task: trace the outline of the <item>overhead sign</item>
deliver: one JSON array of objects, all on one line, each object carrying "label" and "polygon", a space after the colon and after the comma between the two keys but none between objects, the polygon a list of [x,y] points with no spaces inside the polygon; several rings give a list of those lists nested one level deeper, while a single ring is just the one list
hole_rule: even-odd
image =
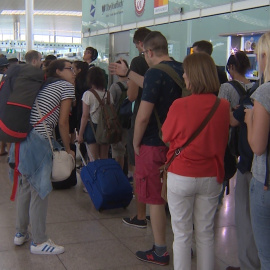
[{"label": "overhead sign", "polygon": [[90,14],[93,18],[95,15],[95,11],[96,9],[94,5],[92,3],[90,11]]},{"label": "overhead sign", "polygon": [[106,14],[106,17],[115,16],[123,13],[123,0],[118,0],[115,2],[113,2],[109,4],[106,4],[102,5],[102,15]]},{"label": "overhead sign", "polygon": [[154,0],[154,14],[158,14],[168,12],[168,0]]},{"label": "overhead sign", "polygon": [[146,0],[134,0],[135,10],[137,16],[141,16],[142,15],[144,11],[145,5]]}]

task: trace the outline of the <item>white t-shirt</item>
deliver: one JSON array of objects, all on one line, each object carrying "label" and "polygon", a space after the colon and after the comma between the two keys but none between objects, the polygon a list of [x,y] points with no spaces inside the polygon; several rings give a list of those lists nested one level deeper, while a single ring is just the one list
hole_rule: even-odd
[{"label": "white t-shirt", "polygon": [[[88,90],[89,91],[85,91],[82,97],[82,101],[87,105],[90,106],[90,116],[93,123],[97,125],[101,109],[100,104],[96,97],[95,97],[93,93]],[[101,99],[105,99],[105,103],[107,99],[107,92],[95,89],[95,90]],[[113,105],[113,98],[110,92],[110,101]]]}]

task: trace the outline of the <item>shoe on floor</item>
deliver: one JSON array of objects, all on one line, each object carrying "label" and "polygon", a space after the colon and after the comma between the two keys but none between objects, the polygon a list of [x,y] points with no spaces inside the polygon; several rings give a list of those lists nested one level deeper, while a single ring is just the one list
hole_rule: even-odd
[{"label": "shoe on floor", "polygon": [[146,228],[147,226],[147,221],[145,220],[138,220],[137,218],[137,214],[135,217],[131,218],[123,218],[122,220],[124,224],[125,222],[125,224],[139,228]]},{"label": "shoe on floor", "polygon": [[159,256],[156,254],[154,246],[153,247],[151,250],[145,251],[140,251],[136,252],[136,258],[142,261],[164,266],[169,264],[170,257],[168,253],[169,252],[165,252],[162,256]]},{"label": "shoe on floor", "polygon": [[230,266],[225,269],[227,270],[240,270],[240,267],[234,267]]},{"label": "shoe on floor", "polygon": [[18,234],[17,232],[14,238],[14,244],[18,246],[21,246],[22,245],[29,240],[29,235],[28,233],[24,234],[18,232]]},{"label": "shoe on floor", "polygon": [[59,246],[55,244],[52,240],[48,239],[47,241],[43,243],[38,245],[33,242],[32,242],[30,247],[30,251],[32,254],[47,255],[54,255],[63,253],[65,251],[63,246]]},{"label": "shoe on floor", "polygon": [[146,217],[146,221],[150,222],[150,216],[147,215]]}]

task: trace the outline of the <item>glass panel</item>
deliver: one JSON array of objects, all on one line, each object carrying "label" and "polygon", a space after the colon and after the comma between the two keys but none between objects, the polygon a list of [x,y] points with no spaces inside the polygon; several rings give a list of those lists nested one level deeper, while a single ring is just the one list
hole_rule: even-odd
[{"label": "glass panel", "polygon": [[[202,40],[209,40],[213,45],[213,52],[212,56],[216,64],[221,66],[225,66],[227,61],[228,55],[227,49],[228,45],[228,40],[227,36],[220,36],[221,34],[230,33],[244,33],[256,31],[264,31],[270,28],[270,9],[262,7],[250,10],[246,10],[232,13],[206,17],[197,19],[166,24],[149,27],[149,29],[162,32],[168,41],[170,55],[178,61],[182,62],[187,54],[187,50],[195,41]],[[107,71],[107,61],[109,54],[109,34],[105,34],[107,35],[95,36],[83,40],[83,49],[87,46],[92,46],[96,48],[102,57],[97,60]],[[130,38],[129,45],[130,54],[129,59],[132,59],[139,54],[133,43],[133,37],[135,29],[130,30]]]},{"label": "glass panel", "polygon": [[54,38],[56,37],[54,36],[50,36],[50,41],[48,41],[54,43],[55,42]]},{"label": "glass panel", "polygon": [[56,43],[72,43],[72,37],[66,37],[60,36],[56,36]]},{"label": "glass panel", "polygon": [[178,14],[180,13],[180,9],[183,8],[183,12],[193,11],[196,10],[205,8],[214,7],[226,4],[233,2],[233,3],[243,1],[241,0],[205,0],[201,1],[195,0],[188,0],[190,1],[184,0],[169,0],[169,14]]},{"label": "glass panel", "polygon": [[[150,27],[148,29],[160,31],[167,38],[169,46],[169,52],[172,57],[181,62],[187,54],[187,48],[191,46],[195,41],[202,40],[209,40],[213,45],[213,52],[212,56],[217,64],[223,66],[227,63],[227,36],[220,36],[220,34],[229,33],[239,33],[256,31],[270,29],[270,9],[262,8],[256,8],[258,9],[247,10],[233,13],[207,17],[191,20],[160,25]],[[137,51],[135,47],[131,46],[130,59],[137,55]],[[131,45],[134,31],[133,29],[131,32]]]},{"label": "glass panel", "polygon": [[34,41],[47,42],[49,42],[49,36],[43,35],[34,35]]},{"label": "glass panel", "polygon": [[108,75],[108,71],[109,53],[109,34],[103,34],[105,35],[95,36],[90,38],[84,39],[83,40],[83,44],[82,44],[84,49],[89,46],[96,48],[98,52],[98,56],[97,60],[94,61],[94,64],[104,69]]},{"label": "glass panel", "polygon": [[81,42],[81,38],[73,38],[73,43],[80,44]]},{"label": "glass panel", "polygon": [[13,34],[3,34],[2,37],[3,35],[3,40],[13,40]]},{"label": "glass panel", "polygon": [[82,0],[82,33],[86,33],[111,27],[140,22],[170,15],[179,14],[181,10],[183,13],[196,10],[219,6],[221,5],[243,1],[241,0],[205,0],[201,1],[195,0],[164,0],[160,1],[132,0],[127,1],[113,0],[109,2],[106,0]]}]

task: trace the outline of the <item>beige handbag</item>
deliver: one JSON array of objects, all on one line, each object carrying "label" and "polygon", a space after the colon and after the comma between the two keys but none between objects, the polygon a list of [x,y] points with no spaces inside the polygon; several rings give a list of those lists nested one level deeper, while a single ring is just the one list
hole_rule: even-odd
[{"label": "beige handbag", "polygon": [[53,150],[53,160],[51,182],[56,182],[65,180],[70,176],[72,172],[75,167],[75,161],[72,155],[67,153],[66,151],[61,149],[62,150]]},{"label": "beige handbag", "polygon": [[[52,170],[51,181],[53,182],[57,182],[65,180],[70,176],[72,172],[75,167],[75,161],[72,155],[67,153],[64,149],[65,148],[59,149],[53,149],[53,147],[51,139],[48,133],[47,127],[43,120],[43,123],[50,145],[52,151],[53,159]],[[36,100],[36,106],[41,119],[43,118],[37,102]]]}]

